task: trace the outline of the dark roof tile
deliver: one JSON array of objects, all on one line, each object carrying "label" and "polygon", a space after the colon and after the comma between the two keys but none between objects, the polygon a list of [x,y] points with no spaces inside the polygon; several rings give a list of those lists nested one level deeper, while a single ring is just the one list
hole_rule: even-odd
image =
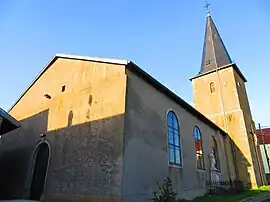
[{"label": "dark roof tile", "polygon": [[210,15],[207,18],[206,24],[205,35],[203,51],[200,73],[204,73],[218,68],[229,64],[233,63],[223,42],[215,25]]}]

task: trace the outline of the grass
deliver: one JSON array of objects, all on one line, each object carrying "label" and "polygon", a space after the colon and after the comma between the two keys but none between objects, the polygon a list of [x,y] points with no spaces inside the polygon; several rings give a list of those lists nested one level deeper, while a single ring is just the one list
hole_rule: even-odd
[{"label": "grass", "polygon": [[[256,189],[251,189],[247,190],[244,192],[236,195],[220,196],[207,196],[199,197],[193,200],[192,202],[236,202],[245,198],[252,197],[263,193],[268,192],[270,191],[270,186],[263,186]],[[270,202],[270,200],[266,200],[265,202]]]}]

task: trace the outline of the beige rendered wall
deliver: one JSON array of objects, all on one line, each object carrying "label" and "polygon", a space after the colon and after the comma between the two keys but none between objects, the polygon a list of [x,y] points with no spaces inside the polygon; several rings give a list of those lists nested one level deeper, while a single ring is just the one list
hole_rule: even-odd
[{"label": "beige rendered wall", "polygon": [[[42,133],[47,133],[47,139],[51,146],[51,160],[49,166],[47,182],[45,188],[45,201],[87,201],[91,200],[100,201],[119,201],[121,193],[122,173],[122,158],[126,86],[125,66],[103,63],[78,60],[64,59],[57,59],[52,65],[37,81],[28,91],[10,112],[11,115],[22,122],[21,129],[9,134],[3,138],[2,145],[4,145],[1,151],[7,154],[18,149],[25,152],[29,156],[34,150],[37,143],[40,139],[39,135]],[[30,183],[31,175],[28,174],[23,185],[13,192],[22,193],[27,196]],[[29,157],[29,161],[24,167],[30,169],[33,167],[33,159]],[[42,95],[49,94],[52,99],[47,99]],[[62,85],[65,85],[65,92],[61,92]]]},{"label": "beige rendered wall", "polygon": [[[205,180],[209,180],[209,160],[208,156],[211,150],[211,136],[214,135],[217,139],[221,164],[221,178],[228,181],[228,173],[226,164],[225,149],[223,144],[224,138],[219,132],[215,130],[200,120],[192,114],[159,91],[155,88],[133,73],[127,70],[127,100],[126,104],[124,156],[123,194],[123,201],[137,202],[146,201],[152,197],[153,188],[156,188],[156,183],[161,182],[169,175],[172,180],[179,197],[190,199],[205,194]],[[179,167],[169,166],[168,161],[167,128],[167,114],[169,110],[173,110],[176,114],[179,121],[182,150],[183,166]],[[193,138],[193,132],[194,126],[198,126],[202,134],[204,154],[204,161],[207,168],[203,171],[198,171],[196,167],[196,161],[195,146]]]},{"label": "beige rendered wall", "polygon": [[244,117],[246,130],[248,135],[248,139],[250,147],[253,163],[256,177],[258,185],[262,185],[267,183],[266,177],[263,165],[262,157],[261,152],[255,138],[257,138],[255,132],[256,130],[254,120],[253,122],[251,111],[247,94],[245,84],[244,82],[236,71],[234,71],[234,75],[237,87],[237,92],[239,99],[239,101],[243,114]]},{"label": "beige rendered wall", "polygon": [[[237,160],[237,165],[239,178],[248,186],[250,185],[254,187],[262,184],[261,181],[262,176],[259,170],[258,160],[256,157],[252,135],[250,135],[252,119],[244,82],[234,69],[233,66],[219,70],[217,74],[217,72],[210,73],[192,80],[195,105],[196,108],[214,122],[228,132],[235,145],[235,157]],[[210,93],[210,82],[214,82],[216,91],[214,93]]]}]

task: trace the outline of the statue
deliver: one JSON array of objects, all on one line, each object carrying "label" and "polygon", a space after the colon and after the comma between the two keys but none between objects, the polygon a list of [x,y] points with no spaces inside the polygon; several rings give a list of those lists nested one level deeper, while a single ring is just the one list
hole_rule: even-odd
[{"label": "statue", "polygon": [[216,161],[214,153],[214,151],[212,150],[209,155],[210,161],[210,166],[211,170],[216,170]]}]

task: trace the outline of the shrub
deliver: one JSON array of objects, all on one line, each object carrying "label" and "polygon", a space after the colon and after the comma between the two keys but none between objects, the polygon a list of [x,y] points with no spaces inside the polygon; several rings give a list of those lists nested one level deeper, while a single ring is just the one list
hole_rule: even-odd
[{"label": "shrub", "polygon": [[158,182],[158,190],[153,192],[154,197],[152,199],[153,202],[177,202],[176,195],[177,195],[175,191],[173,190],[172,186],[172,182],[170,178],[168,177],[164,180],[163,184],[159,184]]}]

